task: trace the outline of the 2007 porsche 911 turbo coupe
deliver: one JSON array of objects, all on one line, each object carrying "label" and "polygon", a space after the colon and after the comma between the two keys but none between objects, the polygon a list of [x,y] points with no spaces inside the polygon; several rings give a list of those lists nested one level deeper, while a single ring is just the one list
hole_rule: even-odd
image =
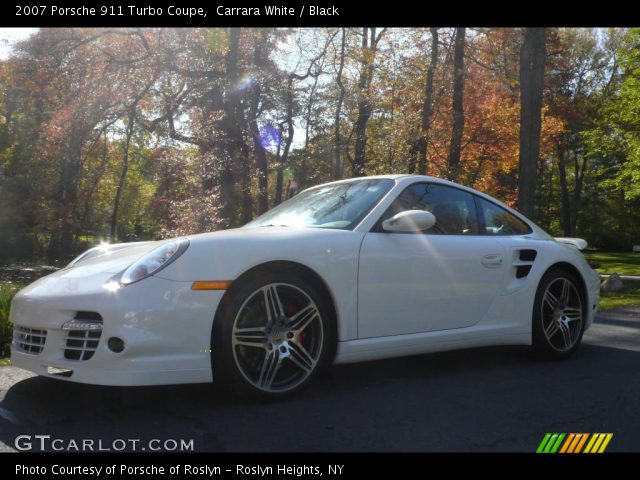
[{"label": "2007 porsche 911 turbo coupe", "polygon": [[489,345],[529,345],[537,355],[550,358],[567,357],[577,349],[585,330],[591,326],[599,300],[599,278],[579,250],[587,246],[583,239],[553,238],[516,211],[485,194],[442,179],[412,175],[392,175],[344,180],[309,188],[240,228],[161,241],[108,245],[89,250],[62,269],[29,285],[15,296],[9,317],[14,326],[12,364],[42,375],[80,382],[109,385],[142,385],[224,381],[242,391],[270,397],[283,396],[302,388],[326,365]]}]

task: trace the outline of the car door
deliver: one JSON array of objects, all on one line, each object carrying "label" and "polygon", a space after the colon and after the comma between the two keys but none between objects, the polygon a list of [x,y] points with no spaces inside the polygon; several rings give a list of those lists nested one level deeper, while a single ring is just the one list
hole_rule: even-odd
[{"label": "car door", "polygon": [[[395,200],[363,240],[360,252],[358,284],[358,337],[365,338],[462,328],[474,325],[485,317],[500,288],[505,272],[504,249],[495,237],[480,232],[475,197],[464,190],[441,184],[420,182],[407,187]],[[402,211],[411,209],[422,209],[433,213],[436,218],[436,225],[425,232],[409,233],[387,233],[381,228],[382,221]]]}]

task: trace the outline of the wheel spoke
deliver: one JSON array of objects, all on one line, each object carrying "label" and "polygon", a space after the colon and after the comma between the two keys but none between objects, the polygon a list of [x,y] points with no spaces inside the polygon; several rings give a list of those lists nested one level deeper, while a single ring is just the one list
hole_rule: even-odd
[{"label": "wheel spoke", "polygon": [[290,345],[290,354],[289,359],[306,373],[309,373],[314,367],[316,362],[309,353],[302,345],[291,342]]},{"label": "wheel spoke", "polygon": [[569,280],[565,279],[563,279],[561,297],[561,301],[566,305],[569,301],[571,284]]},{"label": "wheel spoke", "polygon": [[545,329],[545,334],[549,340],[556,334],[559,329],[559,326],[557,321],[552,319],[548,326]]},{"label": "wheel spoke", "polygon": [[279,294],[277,290],[277,286],[272,284],[265,287],[263,291],[264,295],[265,306],[267,313],[267,317],[270,324],[276,321],[280,318],[284,316],[284,311]]},{"label": "wheel spoke", "polygon": [[562,342],[565,349],[568,349],[571,345],[571,331],[568,325],[563,322],[559,322],[558,325],[560,332],[561,330],[562,336]]},{"label": "wheel spoke", "polygon": [[302,332],[313,320],[318,314],[318,312],[314,304],[311,302],[293,316],[291,318],[291,322],[289,326],[290,329],[298,333]]},{"label": "wheel spoke", "polygon": [[251,327],[249,328],[236,328],[234,331],[234,339],[235,345],[248,346],[246,347],[264,348],[267,343],[267,337],[264,327]]},{"label": "wheel spoke", "polygon": [[555,309],[558,302],[558,299],[554,296],[548,288],[544,295],[543,299],[544,301],[552,310]]},{"label": "wheel spoke", "polygon": [[278,349],[274,349],[274,350],[266,352],[257,383],[262,388],[270,389],[280,368],[282,360]]},{"label": "wheel spoke", "polygon": [[567,317],[569,321],[581,320],[582,318],[582,310],[579,308],[570,307],[566,307],[563,312],[564,316],[566,316]]}]

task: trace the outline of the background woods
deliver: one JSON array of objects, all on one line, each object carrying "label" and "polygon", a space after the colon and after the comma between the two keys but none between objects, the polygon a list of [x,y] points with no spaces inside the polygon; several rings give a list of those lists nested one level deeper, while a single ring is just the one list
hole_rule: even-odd
[{"label": "background woods", "polygon": [[360,175],[416,172],[449,178],[482,190],[518,207],[551,233],[586,237],[594,247],[628,248],[640,238],[640,29],[613,29],[330,28],[324,29],[41,29],[15,46],[9,57],[0,61],[0,262],[46,256],[61,261],[99,240],[128,241],[180,235],[240,225],[304,188],[320,182]]}]

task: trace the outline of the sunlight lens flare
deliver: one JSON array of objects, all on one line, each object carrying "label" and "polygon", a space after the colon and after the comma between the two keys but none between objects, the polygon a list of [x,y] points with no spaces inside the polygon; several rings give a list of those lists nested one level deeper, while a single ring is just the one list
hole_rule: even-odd
[{"label": "sunlight lens flare", "polygon": [[262,148],[267,149],[276,149],[280,146],[281,142],[281,137],[280,133],[276,128],[269,124],[268,125],[261,127],[259,133],[259,141]]},{"label": "sunlight lens flare", "polygon": [[249,75],[245,75],[240,78],[236,84],[231,87],[228,91],[230,93],[237,93],[242,92],[251,88],[255,84],[255,80]]}]

